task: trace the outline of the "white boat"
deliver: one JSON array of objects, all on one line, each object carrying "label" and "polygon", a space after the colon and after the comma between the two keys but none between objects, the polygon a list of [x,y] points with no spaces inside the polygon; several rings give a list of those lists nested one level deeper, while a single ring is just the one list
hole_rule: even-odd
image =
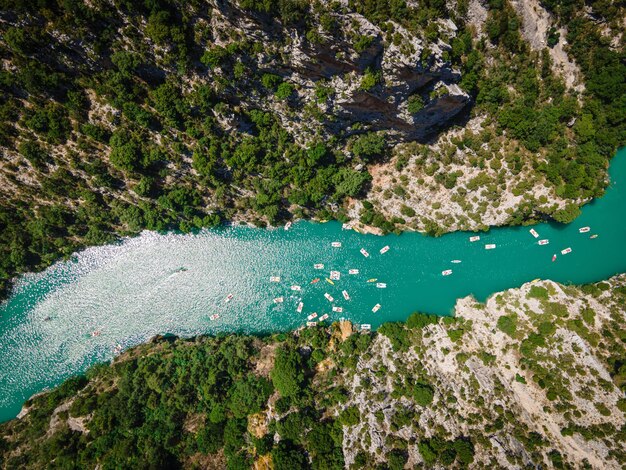
[{"label": "white boat", "polygon": [[334,300],[334,299],[330,294],[326,293],[325,292],[324,296],[328,301],[333,302]]},{"label": "white boat", "polygon": [[313,327],[317,325],[317,322],[313,321],[307,321],[306,324],[307,327]]},{"label": "white boat", "polygon": [[442,271],[442,275],[445,276],[451,275],[453,271],[449,269],[447,270]]},{"label": "white boat", "polygon": [[371,324],[361,324],[360,329],[364,331],[368,331],[371,330]]},{"label": "white boat", "polygon": [[376,313],[381,307],[381,305],[380,304],[376,304],[372,309],[372,312]]},{"label": "white boat", "polygon": [[324,320],[328,319],[329,315],[327,314],[325,314],[320,317],[319,318],[320,323],[322,321],[326,321]]},{"label": "white boat", "polygon": [[590,239],[594,239],[598,237],[598,235],[596,234],[594,234],[590,236]]},{"label": "white boat", "polygon": [[333,247],[338,248],[342,246],[341,242],[340,242],[334,241],[336,242],[332,242],[331,245]]},{"label": "white boat", "polygon": [[301,286],[297,285],[293,285],[289,288],[293,291],[301,291]]},{"label": "white boat", "polygon": [[347,291],[343,289],[342,294],[345,300],[350,300],[350,297]]},{"label": "white boat", "polygon": [[332,308],[333,313],[334,312],[342,313],[343,312],[343,308],[342,307],[334,306]]},{"label": "white boat", "polygon": [[217,320],[219,318],[219,314],[215,313],[217,314],[214,314],[210,316],[210,320]]},{"label": "white boat", "polygon": [[271,276],[270,278],[270,282],[280,282],[280,276]]},{"label": "white boat", "polygon": [[306,318],[310,321],[312,320],[318,316],[315,312],[311,314]]},{"label": "white boat", "polygon": [[387,284],[385,283],[376,283],[376,287],[379,288],[386,288],[387,286]]},{"label": "white boat", "polygon": [[318,263],[319,264],[314,264],[314,269],[318,269],[319,270],[324,269],[324,264]]},{"label": "white boat", "polygon": [[360,252],[363,256],[367,258],[368,257],[370,256],[368,252],[363,248],[362,249],[361,247]]},{"label": "white boat", "polygon": [[462,263],[461,262],[461,260],[455,259],[456,260],[452,260],[451,263],[456,264]]},{"label": "white boat", "polygon": [[549,240],[547,239],[543,239],[538,241],[538,244],[544,246],[542,245],[547,245],[549,244]]},{"label": "white boat", "polygon": [[227,303],[232,299],[234,295],[231,293],[232,294],[228,294],[224,301]]},{"label": "white boat", "polygon": [[303,302],[300,302],[297,307],[297,312],[300,313],[302,312],[303,308]]},{"label": "white boat", "polygon": [[485,247],[486,251],[487,250],[495,249],[496,248],[496,244],[486,244]]},{"label": "white boat", "polygon": [[579,228],[579,233],[586,233],[590,231],[590,227],[588,226],[583,227]]},{"label": "white boat", "polygon": [[538,238],[539,236],[538,232],[534,229],[532,227],[529,231],[533,237]]},{"label": "white boat", "polygon": [[289,230],[291,228],[292,224],[292,222],[287,222],[284,227],[284,230]]},{"label": "white boat", "polygon": [[284,302],[284,298],[282,297],[276,297],[278,298],[274,298],[273,301],[275,303],[282,303]]},{"label": "white boat", "polygon": [[347,272],[351,275],[354,275],[359,274],[359,270],[357,269],[351,269]]},{"label": "white boat", "polygon": [[338,271],[331,271],[330,274],[330,279],[333,280],[339,280],[340,278],[340,272]]},{"label": "white boat", "polygon": [[470,238],[469,236],[469,241],[471,242],[475,242],[480,240],[480,236],[471,236]]},{"label": "white boat", "polygon": [[348,223],[343,223],[342,226],[342,230],[351,230],[352,228],[352,226]]},{"label": "white boat", "polygon": [[561,254],[563,255],[568,254],[572,252],[572,250],[569,246],[568,248],[561,250]]},{"label": "white boat", "polygon": [[388,250],[389,252],[390,247],[388,246],[386,246],[381,249],[380,250],[380,254],[383,254],[387,252]]}]

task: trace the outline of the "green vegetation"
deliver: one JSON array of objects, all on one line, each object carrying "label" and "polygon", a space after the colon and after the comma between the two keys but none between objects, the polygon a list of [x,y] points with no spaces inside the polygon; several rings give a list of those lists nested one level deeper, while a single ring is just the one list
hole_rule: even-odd
[{"label": "green vegetation", "polygon": [[294,91],[293,85],[292,85],[288,83],[281,83],[277,88],[277,89],[275,94],[278,99],[282,100],[286,100],[290,97],[291,97]]},{"label": "green vegetation", "polygon": [[[264,455],[270,453],[277,468],[308,468],[308,461],[303,453],[303,445],[319,465],[337,466],[344,462],[340,449],[341,429],[333,419],[322,418],[309,388],[307,394],[296,397],[300,384],[291,374],[301,375],[308,371],[296,350],[278,352],[271,378],[282,397],[298,409],[271,423],[270,427],[278,430],[283,438],[278,444],[274,444],[267,433],[250,432],[249,419],[265,408],[274,388],[268,379],[254,372],[254,363],[264,342],[250,337],[229,336],[221,339],[202,339],[196,342],[163,341],[151,346],[143,346],[112,366],[98,366],[88,372],[86,377],[72,379],[43,399],[37,398],[31,403],[39,408],[18,429],[31,444],[38,442],[42,444],[31,452],[10,459],[5,463],[11,466],[34,466],[54,460],[57,467],[92,467],[98,465],[108,468],[176,468],[200,455],[209,456],[223,450],[228,468],[249,468],[255,454]],[[50,439],[45,436],[46,425],[43,419],[63,400],[77,393],[78,397],[72,401],[69,416],[89,416],[89,436],[83,436],[63,426]]]},{"label": "green vegetation", "polygon": [[373,41],[373,37],[364,35],[358,35],[355,39],[353,48],[358,52],[362,52],[367,49],[371,46]]},{"label": "green vegetation", "polygon": [[354,155],[363,159],[366,161],[373,159],[373,158],[382,154],[385,148],[385,139],[383,135],[374,133],[369,133],[358,137],[352,142],[351,149]]},{"label": "green vegetation", "polygon": [[[573,56],[581,67],[587,86],[580,105],[573,94],[550,71],[551,60],[546,50],[538,56],[529,53],[526,45],[520,41],[519,28],[520,22],[507,2],[491,0],[487,30],[490,41],[500,45],[499,65],[478,83],[477,103],[482,107],[497,113],[498,125],[520,141],[532,153],[544,148],[547,161],[538,168],[557,189],[557,194],[566,198],[587,198],[601,195],[606,184],[603,178],[607,162],[626,137],[625,106],[617,97],[626,95],[626,69],[623,60],[623,54],[607,47],[609,39],[601,39],[599,30],[580,8],[572,8],[573,3],[563,6],[562,2],[547,2],[547,6],[553,9],[569,31],[567,39]],[[557,221],[568,223],[578,215],[578,207],[573,203],[566,211],[553,214]],[[556,41],[553,33],[548,39],[549,43]],[[603,9],[603,5],[595,4],[593,9]]]},{"label": "green vegetation", "polygon": [[[124,353],[110,365],[100,365],[25,403],[29,411],[23,418],[0,425],[0,468],[47,468],[52,461],[59,468],[194,468],[200,465],[223,468],[251,468],[253,464],[284,468],[401,468],[410,460],[432,466],[463,468],[492,464],[504,448],[511,463],[538,466],[557,460],[565,467],[578,464],[582,452],[607,448],[601,458],[610,466],[626,457],[622,447],[626,409],[626,376],[623,337],[623,310],[617,309],[626,299],[625,277],[576,289],[550,284],[536,285],[548,291],[567,290],[572,301],[564,316],[558,307],[539,315],[527,309],[536,299],[507,291],[497,306],[474,305],[471,319],[412,314],[406,323],[383,323],[378,332],[344,335],[345,328],[320,326],[262,338],[234,335],[186,340],[161,338]],[[596,302],[595,327],[585,327],[582,318],[589,315],[576,309],[593,297]],[[533,415],[529,418],[527,405],[508,390],[512,381],[533,396]],[[512,336],[492,342],[494,320]],[[560,437],[575,436],[582,443],[574,455]],[[561,423],[561,436],[545,431],[547,423]],[[457,343],[446,340],[454,330],[463,332]],[[590,362],[611,373],[611,381],[595,369]],[[502,443],[496,450],[491,443],[495,436]],[[516,437],[513,447],[506,440],[507,435]],[[377,451],[370,446],[378,438]],[[502,313],[515,308],[519,313]],[[585,350],[575,348],[586,342]]]},{"label": "green vegetation", "polygon": [[438,463],[448,466],[454,464],[456,460],[460,466],[465,467],[473,462],[474,458],[474,449],[470,440],[461,437],[453,441],[443,441],[439,438],[434,438],[422,441],[418,445],[419,451],[426,463],[430,465]]},{"label": "green vegetation", "polygon": [[497,323],[497,327],[503,332],[510,336],[510,337],[514,337],[516,330],[516,318],[513,316],[502,315],[504,316],[499,317]]},{"label": "green vegetation", "polygon": [[[344,464],[342,445],[344,432],[362,421],[357,406],[346,406],[346,389],[334,387],[328,380],[342,369],[337,369],[330,375],[316,371],[311,349],[322,351],[336,363],[346,365],[366,353],[371,342],[369,335],[352,335],[336,352],[328,345],[338,337],[330,330],[316,328],[282,339],[282,335],[264,339],[233,335],[216,338],[199,338],[193,341],[165,339],[138,347],[123,355],[111,365],[99,365],[88,371],[86,375],[68,381],[54,391],[34,398],[26,404],[33,408],[25,420],[0,425],[0,467],[38,467],[52,461],[60,468],[90,467],[117,468],[177,468],[191,466],[200,459],[218,466],[223,454],[226,468],[249,468],[257,457],[270,458],[274,468],[342,468]],[[415,403],[422,407],[430,406],[434,394],[434,387],[419,381],[414,388]],[[60,424],[48,435],[49,415],[68,398],[70,407],[60,417]],[[390,468],[399,468],[407,459],[407,453],[395,447],[386,455]],[[68,417],[85,417],[89,435],[68,428]],[[437,317],[413,314],[413,326],[437,323]],[[258,368],[260,361],[268,361],[272,371],[267,375]],[[275,414],[266,415],[270,402],[274,402]],[[19,448],[29,448],[28,452],[8,454]],[[8,432],[20,439],[4,440]]]},{"label": "green vegetation", "polygon": [[537,299],[542,300],[548,300],[549,298],[549,294],[547,289],[543,287],[539,286],[533,286],[535,285],[531,286],[529,290],[528,297]]},{"label": "green vegetation", "polygon": [[302,368],[300,363],[301,359],[297,351],[285,348],[280,348],[276,355],[275,364],[271,374],[272,382],[281,395],[285,397],[295,397],[299,395],[301,391],[302,383],[304,379]]},{"label": "green vegetation", "polygon": [[407,105],[407,109],[409,113],[414,114],[419,112],[420,111],[424,108],[424,103],[422,99],[419,95],[411,95],[408,100]]},{"label": "green vegetation", "polygon": [[423,406],[427,406],[431,404],[433,400],[434,396],[434,391],[432,387],[428,384],[417,382],[414,387],[413,397],[418,405]]},{"label": "green vegetation", "polygon": [[364,91],[370,91],[380,83],[382,79],[382,75],[378,72],[368,68],[363,76],[362,75],[360,86],[359,88]]},{"label": "green vegetation", "polygon": [[[5,159],[0,210],[0,290],[4,294],[15,274],[40,269],[84,246],[112,242],[116,237],[145,230],[190,230],[214,226],[237,216],[259,225],[276,224],[295,217],[344,218],[345,199],[364,197],[371,178],[366,168],[355,170],[356,165],[385,161],[395,140],[385,135],[388,130],[343,117],[338,100],[350,101],[343,90],[356,83],[356,94],[384,102],[390,95],[382,68],[368,56],[380,47],[397,46],[403,54],[412,55],[410,42],[388,22],[394,20],[425,44],[419,66],[428,72],[433,57],[427,44],[441,41],[451,44],[441,57],[461,71],[460,86],[474,98],[475,114],[485,114],[492,133],[480,137],[487,144],[505,134],[521,144],[519,155],[511,156],[510,168],[544,174],[559,196],[570,202],[564,209],[542,209],[557,221],[567,222],[578,216],[580,200],[600,195],[605,185],[606,164],[618,145],[626,143],[623,105],[625,68],[622,50],[610,47],[598,26],[570,3],[553,0],[545,4],[568,29],[569,49],[585,75],[586,91],[578,99],[551,70],[549,55],[531,52],[519,34],[520,21],[507,1],[490,0],[486,31],[493,48],[478,40],[464,22],[467,1],[450,8],[441,0],[350,2],[348,6],[315,2],[242,0],[238,3],[255,27],[268,30],[267,41],[257,42],[245,31],[212,21],[213,7],[176,0],[130,2],[117,0],[107,3],[9,1],[5,6],[10,15],[1,26],[0,52],[6,65],[0,71],[0,143]],[[427,95],[433,102],[449,92],[440,83],[408,91],[397,103],[414,115],[423,109]],[[402,217],[386,217],[372,206],[359,215],[361,221],[389,232],[408,222]],[[295,31],[304,40],[302,51],[312,51],[309,66],[293,68],[285,39]],[[318,65],[317,52],[325,55],[331,39],[342,45],[335,69],[307,74]],[[434,236],[446,232],[450,220],[422,217],[410,221]],[[446,150],[436,181],[449,189],[456,188],[460,173],[446,171],[450,153]],[[589,7],[613,29],[621,9],[597,2]],[[364,34],[349,17],[352,12],[360,13],[381,29]],[[510,223],[521,223],[534,217],[535,200],[511,215]],[[437,24],[448,17],[459,27],[455,35],[444,31]],[[457,147],[479,148],[477,139],[462,138]],[[405,200],[401,216],[413,219],[417,212]],[[395,184],[392,195],[407,199],[405,185]],[[477,176],[474,190],[493,183]],[[231,24],[238,24],[242,13],[233,7]],[[551,30],[549,44],[557,40],[557,33]]]}]

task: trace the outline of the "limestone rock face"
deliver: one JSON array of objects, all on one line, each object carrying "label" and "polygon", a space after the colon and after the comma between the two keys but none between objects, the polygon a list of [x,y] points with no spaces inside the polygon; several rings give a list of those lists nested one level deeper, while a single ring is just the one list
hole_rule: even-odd
[{"label": "limestone rock face", "polygon": [[[385,32],[357,13],[336,15],[337,31],[332,36],[320,30],[320,41],[312,42],[272,18],[243,11],[230,2],[216,2],[222,17],[213,23],[214,28],[225,32],[231,29],[239,30],[245,38],[281,45],[273,54],[261,53],[256,58],[258,68],[277,73],[286,81],[296,84],[297,93],[288,101],[288,109],[280,102],[271,108],[281,117],[283,124],[304,138],[316,131],[329,137],[338,133],[352,134],[367,131],[386,131],[389,144],[417,140],[424,141],[446,126],[471,103],[470,97],[456,85],[462,77],[442,55],[451,47],[440,39],[436,43],[425,45],[422,40],[398,24],[391,21],[397,40],[390,43]],[[424,107],[414,114],[407,111],[407,99],[416,93],[423,99]],[[306,104],[320,106],[324,115],[317,123],[306,116]],[[443,26],[450,40],[455,36],[456,26],[448,19]],[[322,85],[332,89],[330,96],[320,99],[315,90]],[[249,96],[250,102],[265,109],[269,103],[261,99],[255,101],[254,96]],[[354,43],[355,36],[368,38],[362,47],[356,47]],[[366,86],[364,82],[370,74],[375,77],[371,86]]]}]

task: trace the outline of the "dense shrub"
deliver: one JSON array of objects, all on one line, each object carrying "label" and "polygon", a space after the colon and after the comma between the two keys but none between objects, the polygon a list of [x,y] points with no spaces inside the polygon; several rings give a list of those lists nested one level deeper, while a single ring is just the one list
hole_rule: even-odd
[{"label": "dense shrub", "polygon": [[503,315],[498,318],[497,325],[498,329],[505,333],[511,337],[514,337],[516,330],[517,326],[516,317],[512,315]]},{"label": "dense shrub", "polygon": [[417,381],[413,387],[413,397],[416,403],[421,406],[427,406],[431,404],[434,398],[434,389],[427,383]]},{"label": "dense shrub", "polygon": [[298,352],[292,349],[287,345],[278,349],[273,369],[271,373],[272,382],[281,395],[285,397],[295,397],[301,392],[304,380],[304,376],[301,364],[301,358]]},{"label": "dense shrub", "polygon": [[382,134],[372,133],[368,133],[360,136],[353,141],[351,146],[351,150],[354,155],[368,161],[376,157],[381,156],[385,148],[385,139]]}]

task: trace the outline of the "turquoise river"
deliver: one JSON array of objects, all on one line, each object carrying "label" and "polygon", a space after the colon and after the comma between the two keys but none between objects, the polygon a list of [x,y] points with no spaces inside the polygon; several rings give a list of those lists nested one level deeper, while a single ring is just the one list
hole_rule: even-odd
[{"label": "turquoise river", "polygon": [[[17,283],[11,298],[0,307],[0,422],[16,416],[26,398],[90,367],[95,363],[111,359],[120,349],[139,344],[158,334],[169,333],[185,337],[223,332],[267,333],[305,326],[309,314],[329,314],[328,322],[344,317],[358,324],[371,324],[374,329],[384,321],[403,320],[413,311],[450,315],[458,298],[471,295],[482,301],[492,293],[540,278],[566,283],[584,283],[601,280],[626,270],[626,150],[621,149],[610,167],[611,184],[604,197],[585,206],[582,214],[572,225],[542,224],[534,226],[540,238],[532,237],[528,227],[496,228],[481,234],[453,233],[436,239],[414,233],[381,237],[342,230],[341,223],[295,223],[290,230],[235,227],[200,232],[194,235],[144,233],[115,245],[87,249],[41,273],[23,276]],[[341,277],[332,285],[325,281],[331,271],[339,271]],[[387,288],[380,288],[367,280],[375,278]],[[367,259],[359,252],[362,247],[371,254]],[[469,242],[471,235],[480,235],[480,241]],[[592,229],[585,234],[578,231],[585,225]],[[538,245],[540,239],[549,239],[549,245]],[[280,276],[280,282],[270,282],[270,276]],[[496,244],[496,249],[486,250],[485,244]],[[292,291],[291,285],[301,285],[301,291]],[[388,245],[390,250],[382,255],[379,250]],[[569,246],[571,253],[562,256],[561,252]],[[359,269],[359,274],[349,274],[350,269]],[[350,295],[350,300],[343,299],[344,290]],[[374,305],[380,304],[379,311],[372,313]],[[342,247],[333,247],[331,242],[340,242]],[[301,313],[296,311],[300,301],[303,305]],[[318,263],[325,265],[323,269],[313,268]],[[282,304],[272,301],[283,296]],[[450,268],[452,275],[441,275]],[[335,300],[327,301],[325,292]],[[322,281],[311,284],[316,277]]]}]

